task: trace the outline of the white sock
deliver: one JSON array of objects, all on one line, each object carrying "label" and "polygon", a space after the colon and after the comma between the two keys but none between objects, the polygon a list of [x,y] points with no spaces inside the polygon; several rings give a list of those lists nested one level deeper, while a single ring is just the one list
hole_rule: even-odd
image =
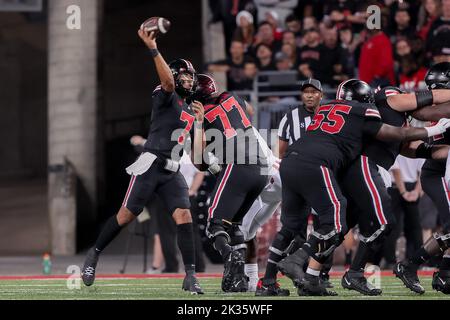
[{"label": "white sock", "polygon": [[447,157],[446,165],[445,178],[445,183],[446,183],[448,188],[450,189],[450,150]]},{"label": "white sock", "polygon": [[256,291],[256,287],[259,279],[258,272],[258,264],[245,264],[244,269],[245,273],[249,278],[249,286],[248,291],[250,292],[254,292]]},{"label": "white sock", "polygon": [[308,267],[306,273],[315,277],[318,277],[320,274],[320,270],[315,270]]}]

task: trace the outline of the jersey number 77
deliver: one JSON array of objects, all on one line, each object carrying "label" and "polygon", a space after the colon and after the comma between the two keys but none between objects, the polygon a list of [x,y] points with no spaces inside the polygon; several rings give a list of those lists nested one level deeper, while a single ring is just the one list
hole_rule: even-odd
[{"label": "jersey number 77", "polygon": [[238,134],[231,124],[228,114],[230,112],[235,108],[238,110],[244,128],[248,128],[251,127],[251,123],[247,117],[244,111],[235,97],[231,96],[223,102],[212,109],[205,114],[205,117],[209,123],[213,122],[218,118],[220,119],[223,129],[223,133],[227,139],[232,138]]}]

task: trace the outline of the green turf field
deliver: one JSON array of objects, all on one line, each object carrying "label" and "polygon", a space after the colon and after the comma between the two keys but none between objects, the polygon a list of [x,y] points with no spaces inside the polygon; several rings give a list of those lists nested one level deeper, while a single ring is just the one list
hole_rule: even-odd
[{"label": "green turf field", "polygon": [[[0,280],[0,300],[12,300],[23,299],[32,300],[36,299],[51,300],[64,300],[85,299],[89,300],[146,299],[152,300],[163,299],[209,299],[222,300],[245,299],[274,299],[273,297],[267,298],[259,298],[250,293],[236,294],[223,294],[220,289],[220,278],[205,278],[199,279],[206,295],[198,296],[192,296],[180,290],[182,279],[160,279],[117,279],[97,280],[94,286],[71,290],[67,288],[66,280]],[[394,277],[382,277],[383,296],[379,297],[371,297],[363,296],[353,291],[344,290],[340,285],[340,278],[334,278],[333,282],[339,295],[335,297],[321,298],[299,297],[291,282],[285,278],[281,279],[282,286],[291,290],[291,296],[279,299],[342,299],[346,300],[371,299],[383,300],[440,299],[450,299],[450,295],[445,295],[431,289],[431,277],[421,277],[421,280],[427,291],[424,295],[417,295],[406,289],[400,281]]]}]

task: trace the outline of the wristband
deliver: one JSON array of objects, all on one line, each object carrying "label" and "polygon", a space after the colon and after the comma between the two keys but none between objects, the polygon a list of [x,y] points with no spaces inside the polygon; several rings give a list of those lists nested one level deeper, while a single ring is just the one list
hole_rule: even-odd
[{"label": "wristband", "polygon": [[428,132],[428,137],[433,137],[444,133],[446,131],[445,128],[443,132],[442,128],[443,129],[441,126],[437,125],[431,127],[427,127],[423,128]]},{"label": "wristband", "polygon": [[159,55],[159,53],[158,49],[150,49],[150,52],[153,58],[154,58]]},{"label": "wristband", "polygon": [[417,108],[419,109],[428,106],[433,105],[433,96],[432,91],[428,90],[424,90],[416,92],[416,96]]}]

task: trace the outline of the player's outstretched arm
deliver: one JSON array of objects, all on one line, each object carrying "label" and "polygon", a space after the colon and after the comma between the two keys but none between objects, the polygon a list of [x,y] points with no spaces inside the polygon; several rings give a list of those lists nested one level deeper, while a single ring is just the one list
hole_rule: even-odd
[{"label": "player's outstretched arm", "polygon": [[[450,118],[450,102],[445,102],[447,103],[442,103],[434,106],[430,106],[414,111],[414,112],[410,114],[415,118],[422,121],[438,121],[442,118]],[[450,90],[446,90],[449,91],[450,93]]]},{"label": "player's outstretched arm", "polygon": [[404,156],[410,158],[419,158],[439,160],[445,160],[450,150],[450,146],[446,145],[430,145],[422,141],[412,141],[410,142],[403,143],[401,153]]},{"label": "player's outstretched arm", "polygon": [[154,59],[155,64],[158,75],[161,82],[161,85],[164,91],[169,92],[175,92],[175,83],[172,72],[164,59],[157,49],[156,39],[155,36],[155,32],[147,32],[139,28],[138,34],[139,36],[149,49]]},{"label": "player's outstretched arm", "polygon": [[385,124],[383,124],[378,132],[375,137],[379,140],[384,141],[410,141],[426,139],[426,138],[442,134],[450,127],[450,119],[444,118],[439,120],[439,121],[435,126],[424,128],[405,127],[401,128]]},{"label": "player's outstretched arm", "polygon": [[419,110],[418,111],[425,107],[428,107],[434,104],[441,104],[446,102],[450,102],[450,90],[446,89],[436,89],[429,91],[427,90],[414,93],[407,93],[390,96],[387,99],[389,106],[395,110],[401,112],[406,112],[410,111]]}]

